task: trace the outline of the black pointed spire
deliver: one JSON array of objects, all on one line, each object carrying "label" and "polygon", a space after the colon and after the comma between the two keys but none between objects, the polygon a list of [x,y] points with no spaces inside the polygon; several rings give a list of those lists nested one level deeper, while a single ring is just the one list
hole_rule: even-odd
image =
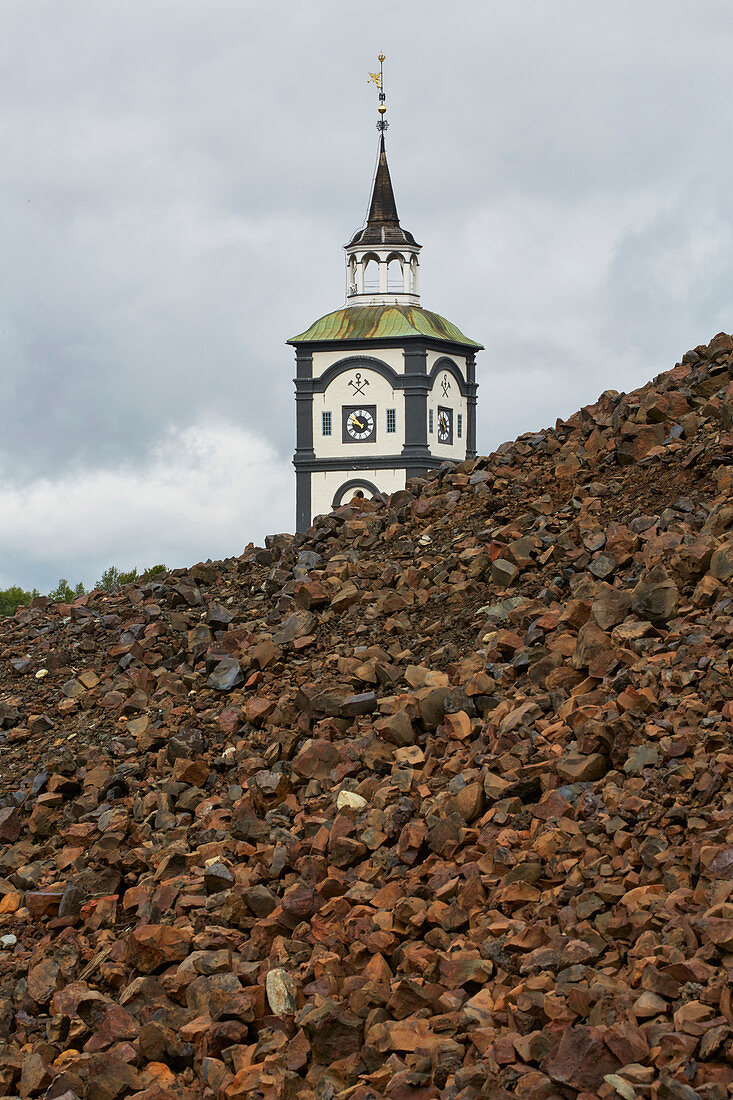
[{"label": "black pointed spire", "polygon": [[380,151],[368,218],[368,226],[387,224],[399,227],[399,220],[386,155],[384,133],[380,137]]},{"label": "black pointed spire", "polygon": [[400,227],[396,204],[386,154],[384,131],[380,133],[379,155],[366,227],[357,231],[346,247],[358,245],[406,245],[417,246],[415,239],[409,232]]}]

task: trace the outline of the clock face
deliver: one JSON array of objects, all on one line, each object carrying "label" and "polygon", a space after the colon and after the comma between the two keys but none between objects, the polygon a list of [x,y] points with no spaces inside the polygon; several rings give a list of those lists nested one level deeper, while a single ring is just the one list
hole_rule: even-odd
[{"label": "clock face", "polygon": [[342,410],[342,436],[343,442],[373,442],[376,438],[376,405],[363,405],[361,406],[344,406]]},{"label": "clock face", "polygon": [[438,442],[449,445],[453,444],[453,412],[451,409],[439,406],[437,412],[437,432]]}]

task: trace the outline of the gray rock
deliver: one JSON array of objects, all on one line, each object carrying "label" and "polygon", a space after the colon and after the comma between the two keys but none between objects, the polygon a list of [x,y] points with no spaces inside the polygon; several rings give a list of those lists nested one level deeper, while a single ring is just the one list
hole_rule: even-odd
[{"label": "gray rock", "polygon": [[273,642],[277,645],[283,645],[312,633],[316,623],[315,616],[306,610],[299,610],[293,612],[285,617],[280,625],[273,635]]},{"label": "gray rock", "polygon": [[67,883],[59,905],[58,916],[62,918],[79,915],[82,907],[88,896],[86,891],[74,883]]},{"label": "gray rock", "polygon": [[599,553],[594,556],[589,566],[589,570],[594,577],[603,580],[613,574],[616,569],[616,562],[613,556],[609,553]]},{"label": "gray rock", "polygon": [[709,571],[716,580],[726,583],[733,577],[733,546],[727,545],[719,548],[714,552],[711,559]]},{"label": "gray rock", "polygon": [[491,577],[493,582],[501,587],[507,588],[512,584],[519,574],[518,568],[510,562],[502,558],[498,558],[491,564]]},{"label": "gray rock", "polygon": [[311,698],[311,706],[314,712],[328,715],[334,717],[352,717],[372,713],[377,709],[377,695],[372,691],[356,694],[351,693],[339,687],[333,687],[320,692]]},{"label": "gray rock", "polygon": [[323,562],[323,556],[314,551],[302,551],[299,555],[293,571],[294,578],[298,580],[306,578],[311,570],[319,567]]},{"label": "gray rock", "polygon": [[211,688],[218,691],[229,691],[241,685],[244,681],[244,675],[238,661],[233,657],[227,656],[220,661],[213,670],[207,681],[207,685]]},{"label": "gray rock", "polygon": [[627,775],[640,775],[644,768],[656,765],[659,761],[660,757],[659,748],[653,744],[643,744],[632,749],[624,765],[624,770]]},{"label": "gray rock", "polygon": [[235,881],[233,873],[226,864],[216,861],[205,867],[204,876],[204,882],[206,891],[208,895],[215,894],[232,887]]},{"label": "gray rock", "polygon": [[218,604],[213,604],[208,608],[207,615],[207,622],[216,628],[224,629],[234,620],[235,616],[234,612],[225,608]]},{"label": "gray rock", "polygon": [[631,602],[631,594],[627,592],[604,583],[599,586],[594,600],[591,607],[591,613],[594,620],[601,629],[606,631],[624,620],[628,612]]},{"label": "gray rock", "polygon": [[486,605],[477,610],[476,615],[483,615],[494,620],[498,623],[508,621],[509,613],[516,607],[528,601],[526,597],[520,596],[518,597],[510,597],[506,599],[490,605]]},{"label": "gray rock", "polygon": [[674,582],[662,565],[658,564],[651,569],[645,572],[632,593],[631,608],[640,618],[656,623],[662,624],[675,615],[679,602],[679,592]]}]

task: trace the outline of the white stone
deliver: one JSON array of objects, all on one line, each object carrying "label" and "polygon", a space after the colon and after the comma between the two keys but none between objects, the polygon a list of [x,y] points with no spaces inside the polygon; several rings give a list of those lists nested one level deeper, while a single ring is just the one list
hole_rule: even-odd
[{"label": "white stone", "polygon": [[266,975],[266,993],[269,1005],[273,1015],[280,1017],[290,1016],[295,1013],[297,1006],[295,985],[289,974],[284,969],[273,969]]},{"label": "white stone", "polygon": [[359,812],[365,808],[368,804],[366,799],[355,793],[346,790],[342,790],[337,797],[337,808],[340,810],[347,808]]},{"label": "white stone", "polygon": [[604,1076],[604,1081],[612,1087],[618,1095],[624,1098],[624,1100],[634,1100],[639,1095],[631,1084],[617,1074],[608,1074]]},{"label": "white stone", "polygon": [[5,949],[13,948],[17,943],[17,937],[12,934],[7,934],[0,937],[0,946]]}]

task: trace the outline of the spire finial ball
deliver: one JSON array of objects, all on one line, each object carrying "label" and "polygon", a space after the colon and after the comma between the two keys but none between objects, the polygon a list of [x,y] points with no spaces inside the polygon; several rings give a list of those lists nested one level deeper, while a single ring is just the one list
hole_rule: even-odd
[{"label": "spire finial ball", "polygon": [[378,59],[382,64],[385,59],[385,56],[382,51],[378,56]]}]

